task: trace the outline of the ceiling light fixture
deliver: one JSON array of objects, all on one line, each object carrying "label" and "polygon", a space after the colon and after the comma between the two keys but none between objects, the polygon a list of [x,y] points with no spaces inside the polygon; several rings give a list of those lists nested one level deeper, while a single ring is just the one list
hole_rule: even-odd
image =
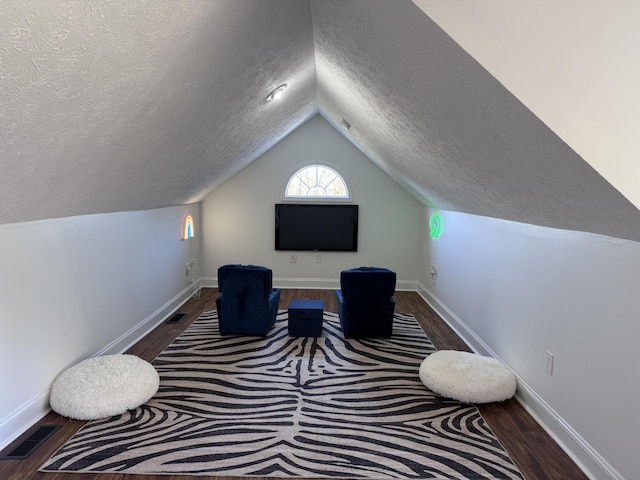
[{"label": "ceiling light fixture", "polygon": [[273,101],[271,100],[276,100],[281,97],[283,93],[287,86],[287,84],[282,84],[269,93],[269,94],[266,98],[267,103]]}]

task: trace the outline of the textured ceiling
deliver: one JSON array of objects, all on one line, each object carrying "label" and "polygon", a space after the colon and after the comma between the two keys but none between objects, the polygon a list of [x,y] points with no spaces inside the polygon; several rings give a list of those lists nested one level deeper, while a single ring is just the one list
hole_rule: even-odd
[{"label": "textured ceiling", "polygon": [[[10,0],[0,4],[0,109],[0,223],[92,213],[155,208],[200,200],[318,111],[372,160],[424,203],[451,210],[558,228],[592,232],[640,241],[640,211],[577,155],[409,0],[233,0],[67,1],[50,2]],[[289,85],[284,101],[265,103],[267,93],[282,82]],[[343,117],[352,125],[349,131],[340,126]]]},{"label": "textured ceiling", "polygon": [[[233,175],[317,111],[313,41],[309,2],[168,0],[62,1],[51,2],[10,0],[0,4],[0,41],[2,129],[0,133],[0,223],[90,213],[154,208],[196,201]],[[264,97],[284,80],[290,85],[287,103],[265,104]]]},{"label": "textured ceiling", "polygon": [[536,115],[635,205],[640,208],[640,162],[629,160],[640,158],[640,144],[637,133],[637,120],[640,109],[640,28],[640,2],[620,0],[599,1],[569,0],[556,1],[522,0],[443,1],[439,0],[412,0],[420,8]]}]

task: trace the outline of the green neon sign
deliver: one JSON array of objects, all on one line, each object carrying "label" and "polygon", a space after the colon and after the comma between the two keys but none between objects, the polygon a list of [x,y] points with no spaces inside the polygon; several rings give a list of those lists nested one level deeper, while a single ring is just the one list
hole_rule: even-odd
[{"label": "green neon sign", "polygon": [[436,213],[430,217],[429,223],[430,229],[430,235],[433,239],[439,237],[442,231],[442,219],[440,214]]}]

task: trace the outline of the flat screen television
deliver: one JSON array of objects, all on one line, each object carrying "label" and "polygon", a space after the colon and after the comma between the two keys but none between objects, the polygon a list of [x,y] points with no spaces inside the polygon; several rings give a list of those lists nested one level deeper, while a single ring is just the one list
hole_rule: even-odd
[{"label": "flat screen television", "polygon": [[275,250],[304,251],[342,251],[353,252],[357,251],[358,229],[358,205],[324,204],[275,204]]}]

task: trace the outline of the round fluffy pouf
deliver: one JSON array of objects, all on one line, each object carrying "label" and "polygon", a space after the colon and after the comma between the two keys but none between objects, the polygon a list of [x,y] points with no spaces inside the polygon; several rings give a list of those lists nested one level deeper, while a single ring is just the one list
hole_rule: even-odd
[{"label": "round fluffy pouf", "polygon": [[50,395],[50,405],[53,410],[63,416],[79,420],[92,420],[121,414],[146,402],[156,393],[159,387],[159,375],[151,364],[133,355],[124,354],[120,355],[109,355],[87,359],[61,373],[53,382]]},{"label": "round fluffy pouf", "polygon": [[440,395],[467,403],[483,403],[503,401],[512,397],[516,390],[516,379],[514,374],[498,360],[462,351],[443,350],[430,354],[422,363],[419,370],[419,375],[422,382],[428,389]]}]

